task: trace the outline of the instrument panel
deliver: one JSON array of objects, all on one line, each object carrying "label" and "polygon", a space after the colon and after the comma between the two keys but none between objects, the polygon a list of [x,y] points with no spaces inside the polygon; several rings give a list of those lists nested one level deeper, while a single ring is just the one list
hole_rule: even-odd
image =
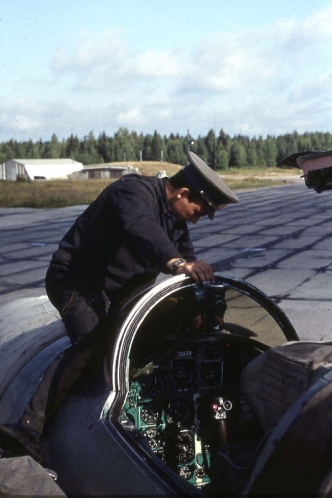
[{"label": "instrument panel", "polygon": [[241,393],[240,381],[243,368],[261,352],[257,342],[212,328],[194,332],[191,330],[181,331],[180,337],[171,333],[166,347],[161,338],[153,345],[153,341],[138,342],[131,353],[130,388],[123,409],[123,416],[130,420],[141,434],[151,451],[172,470],[198,488],[208,485],[213,477],[213,464],[216,453],[223,445],[261,438],[261,431],[250,409]]}]

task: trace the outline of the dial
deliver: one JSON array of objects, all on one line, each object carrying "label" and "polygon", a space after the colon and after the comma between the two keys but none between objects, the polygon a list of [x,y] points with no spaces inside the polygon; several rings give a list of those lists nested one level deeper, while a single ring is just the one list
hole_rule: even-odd
[{"label": "dial", "polygon": [[179,468],[179,475],[183,478],[187,480],[191,478],[192,474],[192,472],[188,466],[186,465],[184,465]]},{"label": "dial", "polygon": [[177,437],[175,449],[177,456],[178,463],[186,463],[191,461],[194,457],[193,436],[189,433],[179,433]]},{"label": "dial", "polygon": [[150,375],[146,380],[145,385],[148,395],[154,398],[162,395],[165,390],[165,382],[163,378],[159,375]]},{"label": "dial", "polygon": [[201,479],[205,477],[206,476],[206,472],[204,467],[200,466],[197,466],[196,473],[197,478],[200,478]]},{"label": "dial", "polygon": [[159,416],[159,412],[157,408],[152,405],[151,403],[148,403],[142,407],[141,410],[141,418],[144,423],[149,424],[153,424],[157,422]]},{"label": "dial", "polygon": [[151,428],[147,428],[144,432],[144,435],[148,438],[150,439],[155,438],[158,436],[158,430],[156,428],[152,427],[149,427]]},{"label": "dial", "polygon": [[178,398],[171,401],[166,412],[166,422],[169,424],[173,424],[179,427],[187,426],[193,424],[194,415],[194,411],[193,407],[190,402],[186,399],[182,398]]},{"label": "dial", "polygon": [[177,359],[173,361],[172,365],[170,381],[173,390],[179,392],[184,391],[188,391],[190,387],[194,381],[195,377],[195,365],[193,361],[188,359]]}]

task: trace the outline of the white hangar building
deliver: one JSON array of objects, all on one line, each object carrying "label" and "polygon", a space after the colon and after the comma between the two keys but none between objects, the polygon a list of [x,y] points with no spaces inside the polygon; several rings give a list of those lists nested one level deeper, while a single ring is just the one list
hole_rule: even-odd
[{"label": "white hangar building", "polygon": [[15,181],[18,179],[32,180],[45,179],[58,179],[66,178],[73,173],[83,169],[83,163],[70,159],[13,159],[4,163],[0,169],[0,179],[4,180]]}]

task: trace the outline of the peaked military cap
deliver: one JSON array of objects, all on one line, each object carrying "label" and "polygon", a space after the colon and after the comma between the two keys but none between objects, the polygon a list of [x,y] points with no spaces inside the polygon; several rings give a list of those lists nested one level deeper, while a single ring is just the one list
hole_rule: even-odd
[{"label": "peaked military cap", "polygon": [[208,216],[212,221],[216,210],[218,210],[225,206],[226,204],[239,202],[238,196],[232,192],[218,175],[201,159],[197,155],[190,151],[189,151],[187,155],[189,163],[184,167],[183,172],[189,184],[193,190],[200,194],[204,200]]}]

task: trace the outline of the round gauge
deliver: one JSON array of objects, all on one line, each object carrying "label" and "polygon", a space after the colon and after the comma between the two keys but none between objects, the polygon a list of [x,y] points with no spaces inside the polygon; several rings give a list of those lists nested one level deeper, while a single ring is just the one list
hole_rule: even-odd
[{"label": "round gauge", "polygon": [[188,426],[194,423],[194,411],[192,406],[188,400],[182,398],[178,398],[171,401],[166,412],[166,422],[169,424],[174,424],[178,427]]},{"label": "round gauge", "polygon": [[153,424],[157,421],[159,416],[159,412],[152,404],[148,403],[141,408],[141,418],[144,423],[149,424]]},{"label": "round gauge", "polygon": [[156,428],[150,427],[144,431],[144,435],[149,439],[156,438],[158,434],[158,430]]},{"label": "round gauge", "polygon": [[201,478],[200,479],[205,477],[206,476],[206,472],[204,467],[200,466],[198,466],[196,470],[196,474],[197,478]]},{"label": "round gauge", "polygon": [[176,440],[177,438],[175,449],[176,447],[176,451],[179,456],[179,463],[186,463],[191,461],[194,457],[193,436],[189,433],[185,433],[181,434],[178,434]]},{"label": "round gauge", "polygon": [[187,433],[181,433],[177,434],[177,438],[176,438],[178,443],[181,444],[185,445],[192,444],[193,437],[192,436],[189,432],[185,432]]},{"label": "round gauge", "polygon": [[190,387],[194,381],[195,377],[195,365],[193,361],[188,359],[184,360],[180,359],[181,360],[174,360],[172,365],[170,381],[172,387],[174,391],[178,391],[179,392],[184,391],[188,391]]},{"label": "round gauge", "polygon": [[148,395],[154,398],[162,395],[165,389],[165,382],[163,378],[159,375],[152,375],[147,378],[145,385]]},{"label": "round gauge", "polygon": [[188,466],[186,465],[184,465],[179,468],[179,475],[183,478],[187,480],[191,478],[192,474],[192,472]]}]

